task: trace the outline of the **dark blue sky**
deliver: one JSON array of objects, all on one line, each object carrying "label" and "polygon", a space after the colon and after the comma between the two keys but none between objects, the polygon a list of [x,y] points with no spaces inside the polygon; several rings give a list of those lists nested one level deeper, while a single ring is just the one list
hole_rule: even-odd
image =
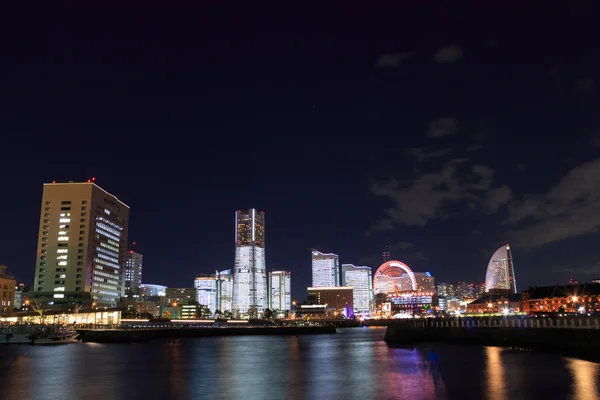
[{"label": "dark blue sky", "polygon": [[90,10],[54,9],[37,10],[37,16],[16,14],[0,21],[6,42],[0,64],[0,153],[3,162],[0,201],[0,259],[21,281],[30,282],[33,276],[42,184],[51,181],[86,180],[95,175],[98,184],[131,206],[130,238],[144,255],[144,282],[190,287],[196,274],[233,267],[234,210],[253,207],[266,211],[267,268],[292,270],[294,298],[302,299],[310,282],[310,248],[337,252],[342,262],[378,266],[383,245],[389,244],[394,258],[405,262],[416,271],[430,271],[438,280],[483,282],[490,255],[507,241],[512,245],[518,285],[553,284],[573,278],[588,280],[600,277],[598,244],[600,221],[600,149],[598,32],[589,10],[536,10],[537,17],[523,9],[518,16],[494,12],[482,14],[443,10],[391,10],[383,21],[346,15],[348,24],[323,16],[319,22],[276,19],[280,26],[259,23],[270,14],[212,14],[207,9],[164,10],[148,8],[143,11],[121,8],[103,16]]}]

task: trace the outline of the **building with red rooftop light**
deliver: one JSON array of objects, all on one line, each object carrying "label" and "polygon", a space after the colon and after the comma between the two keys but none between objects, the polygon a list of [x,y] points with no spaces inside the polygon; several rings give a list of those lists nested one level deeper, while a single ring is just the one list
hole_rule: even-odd
[{"label": "building with red rooftop light", "polygon": [[69,308],[77,303],[90,302],[97,307],[116,307],[125,290],[125,261],[127,254],[127,245],[129,214],[129,206],[94,183],[95,178],[85,182],[49,183],[43,185],[34,284],[34,290],[31,294],[32,300],[41,302],[47,307]]}]

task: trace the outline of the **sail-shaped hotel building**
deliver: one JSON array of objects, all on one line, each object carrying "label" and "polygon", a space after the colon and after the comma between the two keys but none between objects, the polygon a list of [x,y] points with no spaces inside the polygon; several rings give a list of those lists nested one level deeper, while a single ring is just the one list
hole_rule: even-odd
[{"label": "sail-shaped hotel building", "polygon": [[512,254],[509,244],[506,245],[499,248],[493,255],[488,265],[486,275],[485,284],[486,292],[502,290],[503,291],[508,291],[511,293],[517,293],[516,282]]}]

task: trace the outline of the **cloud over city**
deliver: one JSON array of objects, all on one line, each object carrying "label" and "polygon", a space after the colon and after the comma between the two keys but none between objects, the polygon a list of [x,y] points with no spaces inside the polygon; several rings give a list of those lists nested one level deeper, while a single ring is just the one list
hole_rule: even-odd
[{"label": "cloud over city", "polygon": [[510,204],[508,218],[503,222],[513,227],[512,235],[523,247],[536,248],[546,244],[595,232],[600,228],[600,158],[583,164],[572,169],[545,193],[536,195],[526,195]]}]

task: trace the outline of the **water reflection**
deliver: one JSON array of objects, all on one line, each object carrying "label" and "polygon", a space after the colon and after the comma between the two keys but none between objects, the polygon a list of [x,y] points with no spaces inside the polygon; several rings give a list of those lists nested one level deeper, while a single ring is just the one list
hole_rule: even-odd
[{"label": "water reflection", "polygon": [[501,355],[503,351],[503,349],[499,347],[486,347],[487,365],[486,371],[487,377],[487,386],[488,399],[493,400],[503,400],[507,398],[506,393],[504,371],[504,366]]},{"label": "water reflection", "polygon": [[0,386],[3,400],[40,399],[195,399],[342,399],[458,399],[463,400],[487,398],[501,400],[510,398],[573,399],[599,399],[598,377],[600,368],[598,364],[528,352],[510,351],[495,347],[432,345],[415,348],[391,348],[382,341],[385,329],[372,328],[342,329],[339,334],[290,337],[230,337],[151,342],[129,345],[112,345],[76,344],[56,347],[0,346]]},{"label": "water reflection", "polygon": [[600,394],[598,390],[597,380],[600,371],[599,368],[599,364],[576,359],[567,359],[567,366],[570,370],[573,381],[572,389],[573,393],[572,400],[583,400],[596,399],[600,398]]}]

